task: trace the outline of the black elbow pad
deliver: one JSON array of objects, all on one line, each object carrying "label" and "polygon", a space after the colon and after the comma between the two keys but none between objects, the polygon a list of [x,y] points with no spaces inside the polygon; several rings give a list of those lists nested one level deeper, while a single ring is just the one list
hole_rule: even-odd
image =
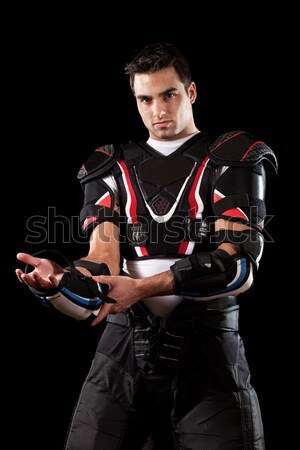
[{"label": "black elbow pad", "polygon": [[206,300],[213,299],[229,295],[237,295],[249,289],[253,283],[254,275],[258,267],[258,263],[262,254],[263,246],[263,238],[261,234],[254,230],[246,230],[242,232],[223,230],[217,236],[218,243],[227,242],[231,242],[239,245],[241,251],[233,255],[229,255],[226,251],[220,249],[210,252],[200,252],[180,260],[170,267],[173,273],[175,285],[175,293],[184,297],[196,300]]}]

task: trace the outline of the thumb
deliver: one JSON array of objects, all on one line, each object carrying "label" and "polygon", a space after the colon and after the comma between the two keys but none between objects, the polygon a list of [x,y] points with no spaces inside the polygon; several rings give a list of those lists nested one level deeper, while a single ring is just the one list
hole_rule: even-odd
[{"label": "thumb", "polygon": [[32,266],[36,268],[40,263],[41,259],[33,256],[29,254],[25,253],[18,253],[17,255],[17,259],[24,263]]},{"label": "thumb", "polygon": [[104,318],[106,318],[109,313],[110,313],[111,305],[107,303],[104,303],[101,307],[101,308],[98,314],[95,319],[91,322],[91,325],[94,326],[101,322]]},{"label": "thumb", "polygon": [[102,275],[98,276],[92,276],[92,279],[97,282],[103,284],[108,284],[110,288],[111,286],[112,278],[111,276],[107,276]]},{"label": "thumb", "polygon": [[108,303],[116,303],[116,300],[108,296],[108,294],[112,287],[112,278],[114,277],[108,276],[93,276],[92,279],[98,283],[98,288],[100,291],[105,297],[105,301]]}]

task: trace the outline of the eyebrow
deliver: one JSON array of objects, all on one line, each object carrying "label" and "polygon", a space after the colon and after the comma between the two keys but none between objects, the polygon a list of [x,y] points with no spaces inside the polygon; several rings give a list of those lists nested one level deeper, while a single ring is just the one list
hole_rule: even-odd
[{"label": "eyebrow", "polygon": [[[178,89],[174,87],[170,87],[163,91],[158,94],[159,97],[162,97],[168,94],[178,90]],[[137,99],[141,99],[142,100],[147,99],[145,100],[150,100],[154,97],[146,95],[145,95],[140,95],[136,96]]]}]

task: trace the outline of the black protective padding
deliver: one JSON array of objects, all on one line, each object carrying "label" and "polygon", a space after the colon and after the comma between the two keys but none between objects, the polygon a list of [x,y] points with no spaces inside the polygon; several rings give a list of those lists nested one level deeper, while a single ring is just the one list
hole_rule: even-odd
[{"label": "black protective padding", "polygon": [[267,163],[273,172],[277,172],[278,166],[276,157],[273,151],[264,142],[259,140],[252,135],[246,132],[237,130],[223,134],[212,143],[208,150],[208,155],[212,161],[218,165],[225,166],[245,167],[250,166],[254,166],[263,161]]},{"label": "black protective padding", "polygon": [[147,182],[152,184],[153,180],[161,187],[167,186],[181,179],[185,178],[189,175],[194,164],[192,160],[185,158],[181,155],[176,156],[167,158],[163,158],[151,157],[140,163],[137,169],[137,174],[140,179]]},{"label": "black protective padding", "polygon": [[99,206],[94,204],[90,204],[83,207],[80,213],[80,222],[82,223],[87,218],[93,216],[97,218],[96,222],[97,224],[105,222],[111,222],[118,226],[119,226],[120,218],[118,213],[111,208],[103,207],[105,206]]},{"label": "black protective padding", "polygon": [[254,271],[258,266],[258,261],[262,253],[264,243],[262,234],[255,230],[248,229],[243,231],[221,230],[214,236],[215,243],[219,245],[226,242],[238,245],[239,249],[238,253],[231,255],[222,249],[218,248],[212,252],[199,252],[195,254],[177,261],[170,268],[173,274],[175,286],[175,293],[182,296],[184,292],[196,292],[200,291],[208,295],[212,292],[220,292],[227,287],[228,283],[234,279],[236,275],[237,261],[242,258],[246,258],[248,262],[246,266],[244,278],[246,281],[250,268],[250,259],[253,263]]},{"label": "black protective padding", "polygon": [[251,205],[251,201],[248,194],[244,193],[239,193],[241,194],[232,194],[221,199],[214,203],[213,208],[214,211],[217,216],[221,216],[223,212],[224,212],[229,209],[238,207],[243,209],[244,208],[249,208]]},{"label": "black protective padding", "polygon": [[228,230],[223,229],[217,231],[213,237],[215,244],[219,245],[223,243],[230,243],[238,245],[240,248],[240,252],[251,259],[254,264],[255,268],[257,264],[257,259],[261,256],[264,244],[264,239],[262,234],[256,230],[251,229],[243,230],[244,231]]},{"label": "black protective padding", "polygon": [[92,179],[100,176],[109,171],[114,165],[118,157],[119,151],[117,146],[111,145],[105,145],[100,148],[96,149],[84,163],[78,173],[78,178],[82,184],[84,184]]},{"label": "black protective padding", "polygon": [[225,287],[229,279],[234,277],[236,270],[236,258],[241,255],[232,256],[222,250],[218,249],[212,252],[200,252],[177,261],[170,268],[173,274],[175,286],[174,294],[182,295],[183,291],[199,292],[199,285],[201,285],[201,290],[204,292],[216,291],[221,290]]},{"label": "black protective padding", "polygon": [[104,263],[96,263],[91,261],[81,259],[73,261],[75,267],[82,267],[87,269],[93,275],[110,275],[110,272],[107,265]]},{"label": "black protective padding", "polygon": [[[68,265],[67,270],[62,277],[58,286],[55,288],[47,290],[38,290],[29,286],[30,290],[37,296],[41,298],[49,297],[54,295],[58,292],[61,292],[63,288],[67,289],[77,295],[87,298],[97,297],[106,302],[115,302],[115,301],[106,296],[108,289],[108,285],[101,284],[101,292],[96,282],[90,277],[83,275],[80,271],[75,268],[75,264],[68,258],[61,254],[60,252],[50,250],[48,251],[40,251],[32,256],[49,259],[54,262],[61,263],[61,261],[67,262]],[[88,270],[92,269],[95,273],[95,275],[110,275],[108,267],[105,263],[98,264],[83,260],[74,261],[78,267],[80,264],[83,268],[85,266]],[[100,305],[91,306],[87,305],[86,309],[98,309]],[[30,273],[30,265],[26,265],[25,273]],[[72,302],[80,305],[72,296]],[[64,290],[64,294],[68,299],[68,296]]]},{"label": "black protective padding", "polygon": [[230,216],[222,214],[230,209],[239,208],[247,215],[249,220],[238,218],[237,220],[248,224],[251,226],[256,226],[262,223],[266,215],[265,199],[266,181],[264,166],[260,164],[256,167],[246,167],[242,168],[238,167],[229,167],[219,178],[213,187],[212,196],[216,190],[226,197],[215,202],[212,200],[213,213],[218,217],[224,218],[228,220]]},{"label": "black protective padding", "polygon": [[140,189],[147,204],[156,215],[164,215],[168,213],[174,204],[183,184],[183,180],[191,174],[195,162],[180,154],[175,156],[171,156],[167,158],[159,158],[155,156],[152,156],[139,163],[136,169],[136,176]]}]

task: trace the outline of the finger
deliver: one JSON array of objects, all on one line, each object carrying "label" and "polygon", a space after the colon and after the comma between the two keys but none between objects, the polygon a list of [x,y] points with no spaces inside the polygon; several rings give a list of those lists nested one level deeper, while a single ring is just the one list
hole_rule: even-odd
[{"label": "finger", "polygon": [[49,285],[45,285],[43,281],[40,276],[37,275],[36,272],[32,272],[29,274],[22,274],[21,277],[22,281],[28,285],[30,287],[37,289],[42,289],[49,288]]},{"label": "finger", "polygon": [[115,304],[117,305],[112,305],[112,307],[110,311],[110,314],[118,314],[122,312],[126,311],[127,308],[126,308],[119,304]]},{"label": "finger", "polygon": [[41,259],[33,256],[29,254],[25,253],[18,253],[17,256],[18,259],[24,263],[30,265],[34,267],[38,267],[40,263]]},{"label": "finger", "polygon": [[35,285],[34,281],[33,281],[31,276],[28,275],[23,273],[21,276],[22,281],[30,287],[35,287]]},{"label": "finger", "polygon": [[54,275],[50,274],[48,276],[49,283],[50,282],[53,287],[57,287],[59,284],[59,280],[57,280],[57,279]]},{"label": "finger", "polygon": [[104,303],[101,308],[98,314],[95,319],[91,322],[91,326],[94,326],[101,322],[104,318],[105,319],[110,312],[112,305],[110,304]]},{"label": "finger", "polygon": [[23,281],[21,277],[21,276],[23,273],[21,269],[16,269],[15,272],[18,279],[22,284],[23,282]]},{"label": "finger", "polygon": [[105,277],[107,276],[93,276],[92,279],[97,282],[98,286],[99,289],[102,294],[105,295],[105,301],[108,303],[115,303],[116,301],[107,295],[112,288],[111,281],[112,277],[111,276]]},{"label": "finger", "polygon": [[40,286],[41,287],[45,287],[45,281],[38,273],[34,271],[31,275],[32,275],[32,279],[34,280],[35,284]]},{"label": "finger", "polygon": [[97,276],[92,276],[92,279],[97,282],[99,283],[108,284],[110,287],[111,285],[111,284],[113,277],[111,276],[106,276],[101,275]]}]

